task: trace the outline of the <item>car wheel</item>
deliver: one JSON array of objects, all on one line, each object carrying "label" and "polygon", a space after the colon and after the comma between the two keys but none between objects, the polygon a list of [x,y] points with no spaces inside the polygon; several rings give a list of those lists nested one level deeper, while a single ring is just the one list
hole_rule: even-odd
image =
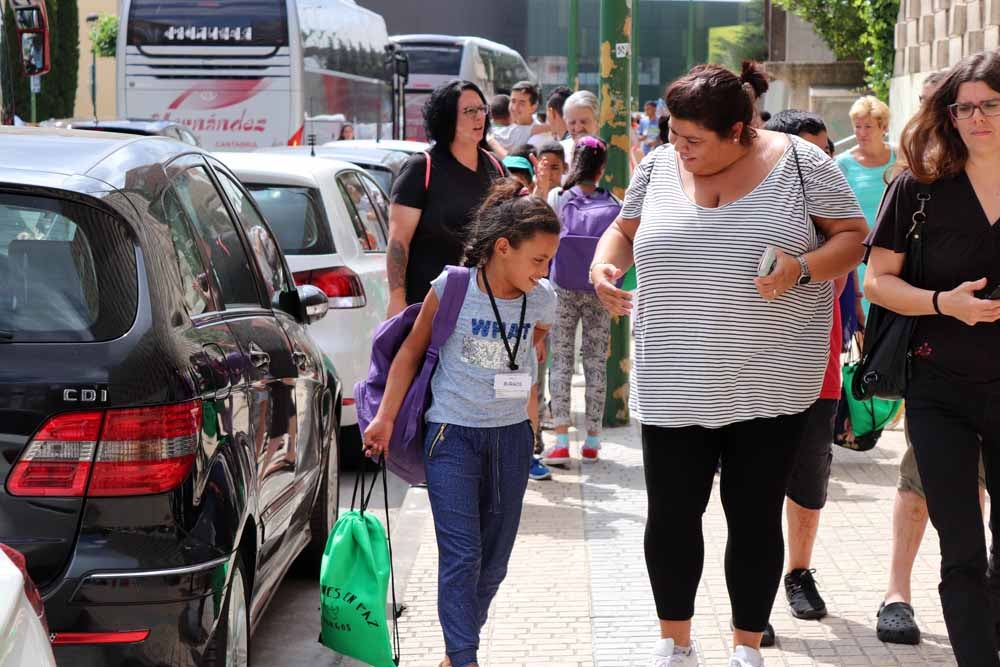
[{"label": "car wheel", "polygon": [[231,581],[225,604],[214,634],[205,652],[202,663],[203,667],[249,667],[249,633],[248,610],[249,602],[248,591],[241,561],[241,557],[237,556],[232,573]]},{"label": "car wheel", "polygon": [[311,540],[301,555],[302,562],[315,573],[319,566],[329,536],[338,517],[339,507],[339,470],[339,436],[340,430],[332,411],[332,402],[326,401],[331,407],[324,416],[324,430],[327,434],[328,444],[323,461],[323,469],[319,481],[319,488],[310,517]]}]

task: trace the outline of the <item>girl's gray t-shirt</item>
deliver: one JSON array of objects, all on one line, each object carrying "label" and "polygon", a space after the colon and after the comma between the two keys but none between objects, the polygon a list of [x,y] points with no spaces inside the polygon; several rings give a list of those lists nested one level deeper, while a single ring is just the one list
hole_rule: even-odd
[{"label": "girl's gray t-shirt", "polygon": [[[425,420],[432,422],[479,428],[501,427],[520,423],[528,419],[527,408],[528,399],[499,399],[495,397],[494,378],[498,373],[509,373],[509,355],[500,335],[500,330],[488,296],[477,284],[477,269],[471,269],[469,287],[454,331],[441,349],[437,368],[431,383],[433,398]],[[530,374],[533,382],[537,374],[537,364],[533,342],[535,328],[539,325],[548,328],[554,320],[557,298],[549,280],[542,280],[527,296],[527,305],[522,336],[516,359],[520,373]],[[520,316],[522,299],[496,299],[510,345],[513,350]],[[448,273],[444,272],[431,283],[439,299],[443,296]]]}]

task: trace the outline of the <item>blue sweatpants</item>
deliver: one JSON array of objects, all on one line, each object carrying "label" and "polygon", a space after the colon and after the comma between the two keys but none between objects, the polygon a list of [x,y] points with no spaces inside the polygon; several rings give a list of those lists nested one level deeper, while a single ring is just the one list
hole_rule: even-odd
[{"label": "blue sweatpants", "polygon": [[463,667],[476,662],[480,630],[486,622],[490,604],[505,576],[518,529],[532,455],[534,437],[530,421],[494,428],[472,428],[448,424],[428,423],[424,449],[427,482],[439,553],[438,586],[438,611],[447,653],[454,667]]}]

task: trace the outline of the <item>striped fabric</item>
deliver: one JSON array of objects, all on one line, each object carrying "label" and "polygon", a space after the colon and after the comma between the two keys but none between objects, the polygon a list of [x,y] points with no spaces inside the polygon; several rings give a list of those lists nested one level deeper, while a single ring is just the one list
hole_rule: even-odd
[{"label": "striped fabric", "polygon": [[[793,136],[791,145],[767,177],[750,194],[716,209],[696,206],[682,190],[676,154],[671,145],[660,146],[646,157],[633,175],[622,213],[623,218],[641,218],[634,246],[638,283],[634,315],[635,358],[631,376],[630,409],[643,424],[667,427],[701,426],[715,429],[734,422],[800,413],[818,398],[828,357],[832,307],[832,284],[828,282],[794,287],[771,303],[759,297],[754,284],[758,262],[768,243],[796,256],[817,248],[817,230],[804,213],[831,219],[863,216],[852,191],[835,163],[811,144]],[[803,191],[792,150],[797,153],[805,184]]]}]

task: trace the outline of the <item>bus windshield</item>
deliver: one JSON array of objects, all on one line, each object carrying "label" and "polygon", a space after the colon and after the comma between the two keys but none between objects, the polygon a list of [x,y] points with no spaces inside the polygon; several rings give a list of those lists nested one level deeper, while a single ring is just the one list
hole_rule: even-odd
[{"label": "bus windshield", "polygon": [[418,45],[404,44],[403,48],[409,60],[409,74],[444,75],[459,76],[461,69],[462,47],[449,45],[432,45],[422,44]]},{"label": "bus windshield", "polygon": [[288,46],[288,34],[286,4],[284,0],[159,0],[132,0],[128,23],[127,44],[137,46],[208,45],[217,46]]}]

